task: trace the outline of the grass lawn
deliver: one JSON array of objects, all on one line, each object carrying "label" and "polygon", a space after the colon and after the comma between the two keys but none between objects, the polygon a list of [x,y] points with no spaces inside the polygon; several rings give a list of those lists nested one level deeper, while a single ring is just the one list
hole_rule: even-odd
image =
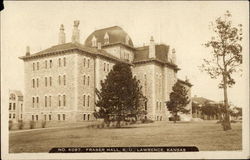
[{"label": "grass lawn", "polygon": [[216,121],[205,121],[203,122],[178,122],[175,124],[171,122],[157,122],[149,124],[137,124],[118,129],[114,128],[110,129],[110,128],[101,129],[80,127],[59,129],[40,130],[25,132],[10,133],[9,145],[11,153],[28,152],[48,152],[53,147],[113,147],[146,146],[197,146],[200,151],[230,150],[242,150],[242,127],[241,123],[232,123],[232,130],[228,131],[223,131],[221,125],[214,122]]}]

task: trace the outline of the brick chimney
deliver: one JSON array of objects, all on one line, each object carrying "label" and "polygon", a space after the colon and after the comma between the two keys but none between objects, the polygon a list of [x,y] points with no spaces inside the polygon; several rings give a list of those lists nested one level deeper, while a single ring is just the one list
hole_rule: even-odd
[{"label": "brick chimney", "polygon": [[149,47],[149,58],[155,58],[156,57],[155,54],[155,45],[154,40],[152,35],[151,37]]},{"label": "brick chimney", "polygon": [[65,34],[64,31],[64,25],[62,24],[61,23],[59,35],[58,44],[64,44],[66,40]]},{"label": "brick chimney", "polygon": [[26,56],[30,56],[30,47],[28,45],[26,48]]},{"label": "brick chimney", "polygon": [[74,23],[72,35],[72,41],[73,43],[78,42],[79,44],[80,40],[80,30],[78,28],[80,22],[77,20],[75,20]]}]

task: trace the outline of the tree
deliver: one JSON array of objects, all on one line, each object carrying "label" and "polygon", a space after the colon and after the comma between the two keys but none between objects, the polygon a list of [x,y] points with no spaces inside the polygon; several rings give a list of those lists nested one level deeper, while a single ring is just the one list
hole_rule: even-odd
[{"label": "tree", "polygon": [[222,78],[218,88],[223,88],[224,98],[224,105],[226,110],[222,125],[224,130],[230,130],[231,126],[229,116],[229,108],[227,91],[228,87],[230,87],[235,84],[235,80],[232,76],[233,73],[241,71],[240,65],[242,64],[242,47],[240,43],[242,40],[242,25],[240,24],[236,27],[232,26],[232,21],[230,20],[231,16],[231,12],[227,11],[223,18],[220,17],[216,19],[215,23],[211,23],[211,26],[215,35],[216,36],[212,36],[211,40],[205,43],[205,47],[212,49],[212,57],[210,60],[204,59],[204,62],[201,67],[201,70],[207,72],[212,79],[217,79],[218,77]]},{"label": "tree", "polygon": [[117,127],[120,127],[120,122],[129,119],[127,118],[132,118],[137,119],[141,114],[146,114],[142,105],[141,101],[144,101],[146,98],[143,96],[141,88],[143,88],[139,85],[139,81],[136,78],[132,76],[132,72],[130,66],[124,63],[119,63],[114,65],[113,69],[111,70],[104,81],[105,82],[101,81],[101,87],[100,91],[96,89],[96,93],[98,98],[96,105],[100,108],[94,114],[96,118],[103,118],[105,123],[108,124],[112,121],[117,121]]},{"label": "tree", "polygon": [[170,99],[166,104],[168,109],[172,115],[174,119],[174,122],[175,124],[178,116],[179,111],[180,112],[186,114],[190,112],[191,111],[185,108],[187,104],[189,104],[190,101],[188,95],[188,90],[177,81],[173,87],[172,88],[173,91],[170,94]]}]

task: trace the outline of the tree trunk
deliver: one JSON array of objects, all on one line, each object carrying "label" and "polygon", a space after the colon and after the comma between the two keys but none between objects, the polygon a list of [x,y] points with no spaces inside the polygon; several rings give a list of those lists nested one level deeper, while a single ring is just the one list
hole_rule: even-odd
[{"label": "tree trunk", "polygon": [[227,88],[227,79],[226,74],[223,74],[223,82],[224,98],[224,103],[225,109],[226,113],[225,111],[225,115],[224,119],[222,123],[224,131],[230,130],[231,128],[231,126],[229,116],[229,107],[228,103]]}]

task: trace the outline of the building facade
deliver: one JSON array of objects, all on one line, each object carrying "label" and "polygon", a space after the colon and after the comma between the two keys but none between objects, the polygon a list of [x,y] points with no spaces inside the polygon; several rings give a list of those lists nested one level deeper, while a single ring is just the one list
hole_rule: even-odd
[{"label": "building facade", "polygon": [[9,93],[9,121],[11,121],[15,123],[21,120],[23,120],[23,93],[22,95],[21,91],[14,90],[10,90]]},{"label": "building facade", "polygon": [[25,57],[19,57],[24,61],[25,79],[25,96],[24,105],[25,119],[39,121],[39,120],[76,121],[83,121],[94,120],[93,113],[95,109],[95,104],[97,97],[95,94],[95,89],[100,89],[100,81],[105,79],[108,73],[117,62],[122,62],[130,64],[134,75],[139,79],[143,88],[143,93],[148,99],[145,105],[145,110],[147,110],[147,118],[155,120],[168,120],[169,114],[165,106],[165,102],[169,99],[169,95],[175,82],[177,82],[177,72],[179,69],[176,64],[175,50],[164,44],[155,44],[152,36],[148,46],[138,47],[134,47],[132,40],[126,32],[121,28],[117,26],[96,30],[87,37],[84,44],[80,43],[79,21],[74,21],[73,31],[72,35],[71,42],[67,43],[65,41],[64,25],[60,26],[58,45],[53,46],[37,53],[31,54],[28,46]]}]

